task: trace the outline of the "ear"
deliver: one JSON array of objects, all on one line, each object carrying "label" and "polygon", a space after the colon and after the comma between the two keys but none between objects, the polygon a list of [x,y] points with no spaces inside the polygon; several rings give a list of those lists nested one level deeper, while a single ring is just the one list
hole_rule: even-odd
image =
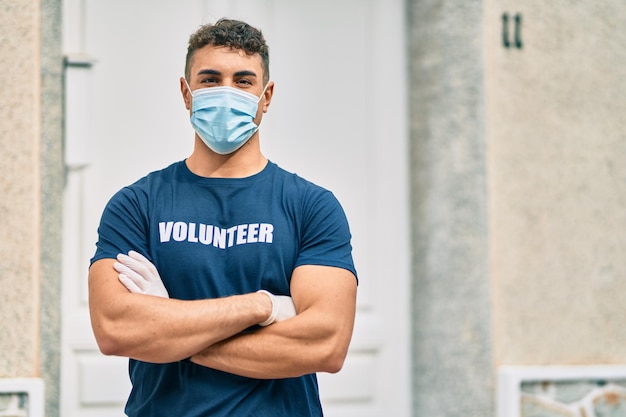
[{"label": "ear", "polygon": [[191,109],[191,91],[190,91],[187,83],[184,77],[180,77],[180,81],[179,79],[181,93],[185,104],[186,109],[190,111]]},{"label": "ear", "polygon": [[262,98],[262,105],[263,113],[266,113],[270,105],[274,90],[274,83],[273,81],[269,81]]}]

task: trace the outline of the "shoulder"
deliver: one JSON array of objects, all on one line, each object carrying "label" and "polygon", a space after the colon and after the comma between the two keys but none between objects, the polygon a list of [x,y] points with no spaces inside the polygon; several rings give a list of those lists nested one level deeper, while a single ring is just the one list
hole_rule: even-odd
[{"label": "shoulder", "polygon": [[151,172],[133,183],[123,187],[113,194],[109,199],[104,208],[103,217],[107,218],[111,216],[135,218],[144,216],[148,209],[158,198],[162,198],[169,194],[174,187],[174,184],[180,181],[177,177],[181,177],[181,162],[177,162],[161,170]]},{"label": "shoulder", "polygon": [[122,188],[113,197],[113,199],[126,198],[137,198],[141,196],[148,196],[158,192],[161,189],[167,184],[171,184],[180,181],[184,176],[184,161],[178,161],[163,169],[151,172],[133,183]]},{"label": "shoulder", "polygon": [[284,184],[285,191],[291,201],[298,204],[304,219],[308,220],[314,224],[334,222],[338,221],[345,222],[345,213],[339,201],[333,192],[326,188],[300,176],[276,166],[276,176],[281,178],[278,182]]},{"label": "shoulder", "polygon": [[272,169],[272,174],[275,180],[294,191],[303,197],[310,199],[326,198],[327,199],[335,199],[331,191],[295,173],[286,170],[275,164],[270,162]]},{"label": "shoulder", "polygon": [[179,180],[185,177],[185,161],[178,161],[165,168],[152,172],[126,187],[125,188],[137,189],[146,188],[164,183],[165,182],[170,182]]}]

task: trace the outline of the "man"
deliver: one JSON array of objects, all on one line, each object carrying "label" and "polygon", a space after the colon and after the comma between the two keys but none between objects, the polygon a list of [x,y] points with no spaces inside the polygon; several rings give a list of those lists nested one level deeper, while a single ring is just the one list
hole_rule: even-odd
[{"label": "man", "polygon": [[269,51],[261,32],[242,22],[223,19],[212,25],[202,26],[190,37],[184,78],[180,79],[181,93],[196,133],[193,152],[188,158],[156,172],[119,191],[107,204],[99,228],[99,238],[89,273],[89,300],[93,331],[103,354],[129,357],[132,388],[126,407],[128,417],[254,416],[281,417],[322,416],[315,372],[339,372],[346,356],[353,330],[357,281],[351,254],[350,233],[343,211],[332,193],[278,167],[261,153],[258,127],[271,102],[275,84],[269,80]]}]

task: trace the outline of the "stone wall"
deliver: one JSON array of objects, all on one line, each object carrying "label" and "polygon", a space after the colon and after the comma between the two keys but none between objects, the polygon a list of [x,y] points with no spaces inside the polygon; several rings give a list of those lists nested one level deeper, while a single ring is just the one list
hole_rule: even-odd
[{"label": "stone wall", "polygon": [[62,222],[63,194],[65,177],[63,154],[63,58],[61,44],[61,0],[41,0],[41,21],[41,100],[42,104],[41,165],[41,255],[40,274],[41,278],[40,339],[40,371],[46,387],[45,416],[50,417],[59,417],[61,360],[60,344],[61,334],[61,314]]},{"label": "stone wall", "polygon": [[[415,416],[490,416],[498,395],[492,377],[504,365],[618,365],[626,363],[626,328],[623,324],[626,283],[626,167],[626,48],[626,9],[622,0],[597,2],[488,0],[483,1],[409,0],[408,5],[409,33],[413,275],[413,411]],[[621,411],[620,395],[599,390],[596,416],[617,414],[608,407],[613,399]],[[545,397],[527,393],[523,396],[527,415],[533,415],[532,406],[544,407],[536,415],[548,417]],[[589,392],[575,401],[589,401]],[[504,25],[503,15],[508,15],[509,28]],[[514,42],[517,29],[520,43]]]},{"label": "stone wall", "polygon": [[40,79],[39,6],[38,2],[23,0],[0,0],[0,86],[0,159],[2,174],[0,178],[0,287],[0,321],[3,331],[0,341],[0,377],[35,376],[39,374],[39,361],[40,253],[41,185],[40,180],[41,96]]},{"label": "stone wall", "polygon": [[0,416],[24,416],[27,394],[10,394],[13,378],[36,377],[45,381],[47,399],[45,407],[47,417],[58,416],[60,365],[60,315],[61,217],[64,174],[62,161],[63,61],[61,53],[61,0],[0,0],[0,115],[0,164],[2,171],[0,178],[0,274],[0,319],[3,334],[0,338],[0,382],[9,384],[9,390],[0,399]]},{"label": "stone wall", "polygon": [[[626,363],[626,328],[623,324],[626,281],[626,221],[626,90],[626,30],[626,8],[623,0],[608,0],[599,2],[489,0],[485,2],[485,61],[486,123],[485,140],[488,145],[490,279],[492,284],[494,365],[573,365]],[[502,41],[502,17],[504,13],[521,15],[523,48],[505,48]]]},{"label": "stone wall", "polygon": [[454,1],[414,0],[409,2],[410,121],[413,282],[412,322],[413,326],[413,412],[416,417],[492,416],[493,395],[492,390],[491,311],[488,272],[486,169],[484,113],[482,26],[482,2],[478,0]]}]

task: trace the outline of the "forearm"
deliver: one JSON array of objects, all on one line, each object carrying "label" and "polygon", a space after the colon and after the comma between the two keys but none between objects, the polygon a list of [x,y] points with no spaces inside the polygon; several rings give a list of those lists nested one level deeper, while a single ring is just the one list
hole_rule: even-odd
[{"label": "forearm", "polygon": [[90,309],[94,333],[101,351],[108,355],[124,356],[145,361],[161,363],[174,361],[189,357],[212,344],[230,337],[266,319],[271,309],[267,296],[256,293],[217,299],[189,301],[175,300],[130,293],[117,280],[117,276],[108,272],[109,262],[95,263],[90,272]]},{"label": "forearm", "polygon": [[339,325],[330,320],[322,320],[314,314],[304,313],[284,322],[274,324],[268,327],[252,333],[238,335],[210,346],[190,359],[194,362],[201,365],[242,376],[261,379],[271,379],[297,377],[306,374],[318,372],[337,372],[341,369],[347,353],[352,332],[352,321],[347,321]]},{"label": "forearm", "polygon": [[242,376],[261,379],[289,378],[316,372],[338,372],[344,364],[353,330],[356,306],[356,281],[353,274],[340,268],[307,265],[294,269],[291,281],[291,292],[298,314],[293,318],[277,323],[253,333],[238,335],[210,346],[192,357],[192,361],[201,365]]}]

